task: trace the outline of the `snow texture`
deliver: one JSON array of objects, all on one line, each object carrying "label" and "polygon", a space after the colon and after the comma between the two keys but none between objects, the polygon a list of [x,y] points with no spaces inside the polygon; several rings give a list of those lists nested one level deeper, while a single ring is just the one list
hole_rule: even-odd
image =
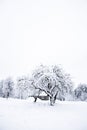
[{"label": "snow texture", "polygon": [[26,99],[28,100],[14,99],[6,99],[0,98],[0,130],[87,130],[87,116],[86,118],[87,112],[87,103],[85,102],[77,101],[79,102],[62,101],[64,102],[58,101],[56,102],[55,106],[50,106],[48,101],[46,102],[38,100],[37,103],[33,103],[33,99],[32,98]]}]

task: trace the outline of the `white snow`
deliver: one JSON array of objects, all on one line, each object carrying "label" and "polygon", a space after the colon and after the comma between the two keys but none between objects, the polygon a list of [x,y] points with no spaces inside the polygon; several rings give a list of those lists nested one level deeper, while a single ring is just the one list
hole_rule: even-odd
[{"label": "white snow", "polygon": [[48,101],[42,101],[38,99],[37,103],[34,103],[32,98],[26,100],[10,99],[6,99],[0,98],[0,130],[87,130],[87,102],[70,102],[65,101],[63,102],[57,101],[55,105],[54,106],[50,106]]}]

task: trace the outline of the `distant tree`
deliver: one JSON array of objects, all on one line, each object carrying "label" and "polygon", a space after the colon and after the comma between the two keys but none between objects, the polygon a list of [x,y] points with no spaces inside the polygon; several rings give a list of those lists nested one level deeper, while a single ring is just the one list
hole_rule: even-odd
[{"label": "distant tree", "polygon": [[28,78],[26,76],[22,76],[22,77],[17,78],[17,81],[15,89],[15,97],[22,99],[24,99],[28,97]]},{"label": "distant tree", "polygon": [[1,80],[0,83],[0,97],[3,97],[3,80]]},{"label": "distant tree", "polygon": [[87,84],[79,84],[78,86],[74,91],[75,100],[77,100],[86,101],[87,99]]},{"label": "distant tree", "polygon": [[5,80],[3,80],[3,89],[2,87],[3,97],[5,97],[6,98],[14,96],[13,95],[13,89],[14,83],[12,79],[13,78],[8,78]]}]

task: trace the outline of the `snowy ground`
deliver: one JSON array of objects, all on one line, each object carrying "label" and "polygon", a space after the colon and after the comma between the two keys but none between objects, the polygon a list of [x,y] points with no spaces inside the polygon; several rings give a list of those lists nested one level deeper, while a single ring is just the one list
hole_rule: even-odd
[{"label": "snowy ground", "polygon": [[37,103],[33,103],[33,99],[24,100],[12,99],[4,99],[0,98],[0,130],[87,130],[87,102],[65,102],[67,101],[61,102],[56,102],[55,106],[49,106],[49,102],[47,101],[42,101],[38,100]]}]

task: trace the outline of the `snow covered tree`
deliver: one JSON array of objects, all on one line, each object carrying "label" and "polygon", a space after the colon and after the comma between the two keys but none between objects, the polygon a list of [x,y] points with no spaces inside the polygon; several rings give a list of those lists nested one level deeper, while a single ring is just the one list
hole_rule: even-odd
[{"label": "snow covered tree", "polygon": [[12,97],[13,95],[13,89],[14,83],[12,79],[13,78],[8,78],[5,80],[3,80],[3,88],[2,89],[3,93],[3,97],[8,98],[8,97]]},{"label": "snow covered tree", "polygon": [[48,66],[43,66],[42,64],[39,68],[34,71],[33,76],[34,84],[35,88],[37,88],[42,91],[43,91],[48,95],[50,96],[51,103],[52,105],[52,101],[53,99],[52,98],[56,97],[51,93],[53,92],[51,92],[53,88],[55,85],[54,86],[55,82],[55,79],[52,73],[51,72],[51,71]]},{"label": "snow covered tree", "polygon": [[77,88],[74,90],[75,100],[77,100],[86,101],[87,99],[87,84],[79,84]]},{"label": "snow covered tree", "polygon": [[50,103],[52,106],[55,101],[58,91],[58,89],[59,89],[57,85],[59,84],[56,85],[56,80],[55,75],[50,75],[52,74],[48,75],[50,74],[43,74],[45,75],[41,76],[37,82],[35,82],[35,87],[38,88],[43,91],[48,95],[49,95],[50,99]]},{"label": "snow covered tree", "polygon": [[25,76],[21,76],[23,77],[19,77],[17,80],[16,86],[15,89],[15,97],[22,99],[26,99],[28,96],[28,78]]},{"label": "snow covered tree", "polygon": [[70,92],[71,94],[72,88],[72,82],[70,76],[66,74],[62,71],[63,70],[58,67],[60,66],[49,66],[51,67],[41,65],[38,69],[37,68],[33,74],[34,85],[36,89],[37,88],[43,91],[48,95],[49,95],[50,99],[50,103],[52,106],[55,102],[56,98],[60,99],[60,98],[64,99],[65,95],[69,94]]}]

